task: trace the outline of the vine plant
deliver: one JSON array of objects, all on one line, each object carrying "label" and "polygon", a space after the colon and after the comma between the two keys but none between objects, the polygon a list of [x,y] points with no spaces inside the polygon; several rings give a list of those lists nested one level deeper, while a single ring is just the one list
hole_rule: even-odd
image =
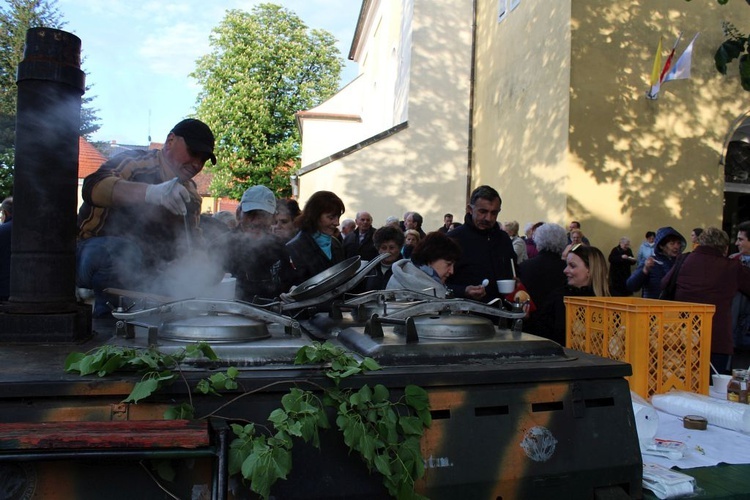
[{"label": "vine plant", "polygon": [[[383,385],[363,385],[358,389],[342,386],[343,379],[381,368],[372,358],[357,359],[349,352],[332,344],[315,342],[298,350],[294,364],[320,364],[333,385],[324,387],[307,380],[294,381],[313,386],[310,390],[293,387],[281,399],[281,407],[272,411],[268,418],[274,431],[263,425],[234,423],[230,425],[236,436],[230,445],[229,474],[240,474],[249,481],[251,490],[267,499],[276,480],[286,478],[292,467],[292,450],[295,437],[320,448],[319,431],[330,427],[326,409],[334,409],[336,416],[336,425],[348,447],[358,453],[369,469],[382,475],[384,484],[391,495],[400,499],[424,498],[414,492],[414,482],[424,475],[424,464],[420,448],[420,441],[424,431],[431,423],[427,393],[418,386],[410,385],[405,388],[404,396],[394,402],[390,400],[390,391]],[[188,358],[219,359],[207,343],[196,343],[169,355],[152,348],[136,349],[105,345],[87,353],[73,352],[65,360],[65,370],[83,375],[95,374],[102,377],[120,370],[134,370],[143,375],[124,402],[138,403],[160,389],[180,379],[190,388],[180,369],[180,364]],[[233,391],[239,388],[237,368],[231,366],[224,372],[219,372],[199,381],[194,389],[198,393],[219,395],[221,391]],[[189,400],[166,410],[165,419],[194,419],[196,414],[189,389]],[[249,393],[245,392],[202,419],[212,416],[222,408]]]}]

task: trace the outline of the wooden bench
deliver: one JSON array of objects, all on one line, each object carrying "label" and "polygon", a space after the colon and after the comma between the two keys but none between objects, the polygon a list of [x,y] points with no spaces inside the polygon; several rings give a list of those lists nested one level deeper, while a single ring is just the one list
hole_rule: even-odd
[{"label": "wooden bench", "polygon": [[127,421],[102,421],[26,422],[0,423],[0,461],[36,461],[95,458],[102,459],[149,459],[210,457],[214,459],[213,482],[213,498],[220,500],[226,499],[228,479],[228,427],[223,420],[202,421],[180,420],[131,420]]}]

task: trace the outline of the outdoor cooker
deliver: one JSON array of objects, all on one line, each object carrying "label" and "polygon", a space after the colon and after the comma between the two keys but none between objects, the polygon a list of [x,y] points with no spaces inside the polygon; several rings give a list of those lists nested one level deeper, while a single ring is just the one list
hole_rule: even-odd
[{"label": "outdoor cooker", "polygon": [[[94,320],[93,336],[89,307],[80,306],[75,299],[75,188],[80,98],[85,86],[80,68],[80,39],[60,31],[35,27],[28,32],[24,61],[19,65],[15,186],[17,206],[12,253],[11,297],[1,316],[0,424],[26,427],[20,438],[33,440],[44,426],[68,423],[83,444],[99,444],[82,456],[75,450],[54,448],[55,441],[36,449],[20,449],[8,438],[0,455],[0,490],[7,498],[92,499],[165,498],[165,494],[143,462],[167,457],[177,464],[175,481],[168,485],[178,498],[206,498],[211,478],[226,486],[221,460],[196,457],[211,450],[124,448],[112,444],[109,435],[84,435],[88,424],[116,424],[119,429],[135,433],[141,424],[162,420],[164,410],[188,398],[184,384],[174,383],[138,404],[122,403],[141,376],[124,372],[102,378],[63,372],[64,361],[71,351],[87,352],[112,343],[136,347],[155,344],[164,352],[181,348],[189,341],[208,339],[225,361],[241,368],[238,380],[247,396],[233,397],[190,395],[198,415],[207,415],[221,406],[221,417],[264,424],[290,386],[331,383],[319,368],[292,364],[298,347],[325,339],[355,352],[377,358],[384,369],[345,381],[350,384],[383,384],[398,398],[407,384],[419,384],[429,392],[433,422],[421,441],[426,473],[415,489],[430,498],[585,498],[641,495],[641,463],[626,376],[631,374],[629,365],[568,350],[543,339],[520,333],[519,313],[469,301],[435,299],[430,292],[387,291],[359,297],[346,296],[379,262],[376,258],[358,273],[359,262],[341,263],[277,300],[257,305],[204,299],[170,302],[124,293],[117,326]],[[320,451],[295,443],[292,473],[272,489],[275,498],[385,498],[383,486],[345,446],[337,432],[323,432]],[[192,385],[223,367],[205,361],[181,367],[181,376]],[[38,206],[45,206],[50,216],[38,218]],[[213,498],[222,498],[223,488],[216,488]]]},{"label": "outdoor cooker", "polygon": [[[629,365],[566,349],[551,341],[521,332],[521,306],[504,303],[485,304],[469,300],[436,298],[431,291],[386,290],[346,296],[379,263],[381,257],[360,268],[358,256],[303,284],[282,299],[262,304],[210,299],[192,299],[163,304],[132,303],[130,309],[113,313],[119,320],[113,342],[133,346],[155,345],[167,352],[183,347],[186,341],[208,340],[225,364],[241,367],[243,379],[254,380],[258,386],[279,376],[314,379],[321,376],[316,368],[292,364],[298,348],[314,341],[329,341],[361,356],[373,357],[384,369],[367,374],[362,381],[385,384],[395,396],[408,384],[422,385],[430,395],[433,423],[421,440],[427,471],[416,490],[431,498],[588,498],[613,492],[635,498],[641,495],[641,463],[628,385],[624,377],[631,374]],[[340,442],[324,442],[323,449],[337,452],[295,451],[295,466],[289,480],[278,482],[273,491],[280,498],[382,498],[384,493],[377,477],[368,475]],[[268,408],[245,397],[237,414],[265,420]]]}]

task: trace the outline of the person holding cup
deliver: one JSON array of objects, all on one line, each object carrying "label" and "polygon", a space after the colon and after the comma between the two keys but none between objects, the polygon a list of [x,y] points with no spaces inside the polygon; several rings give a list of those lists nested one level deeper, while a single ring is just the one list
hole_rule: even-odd
[{"label": "person holding cup", "polygon": [[[498,280],[511,280],[515,278],[514,273],[517,257],[509,235],[501,229],[497,221],[502,201],[497,191],[490,186],[484,185],[473,190],[467,207],[463,225],[449,232],[448,236],[454,239],[461,248],[462,258],[455,267],[455,272],[448,280],[448,287],[452,290],[455,297],[471,299],[486,302],[503,296],[495,285]],[[485,278],[491,286],[482,286]]]}]

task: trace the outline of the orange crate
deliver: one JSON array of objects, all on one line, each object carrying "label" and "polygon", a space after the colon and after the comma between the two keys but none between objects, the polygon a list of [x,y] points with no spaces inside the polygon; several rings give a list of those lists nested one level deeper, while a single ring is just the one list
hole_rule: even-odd
[{"label": "orange crate", "polygon": [[667,392],[673,388],[706,395],[709,389],[709,373],[712,317],[715,311],[715,305],[701,304],[630,297],[565,297],[566,313],[566,346],[572,349],[630,363],[634,374],[628,379],[631,390],[645,398]]}]

